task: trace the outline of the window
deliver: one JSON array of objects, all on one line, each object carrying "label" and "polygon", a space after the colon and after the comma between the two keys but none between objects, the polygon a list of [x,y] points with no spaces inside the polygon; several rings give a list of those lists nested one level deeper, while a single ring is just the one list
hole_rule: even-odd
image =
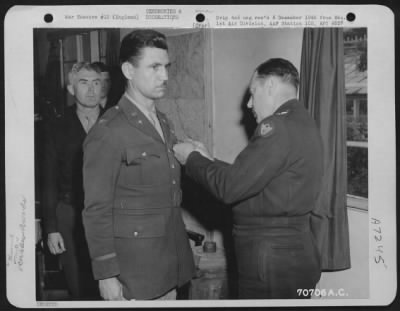
[{"label": "window", "polygon": [[347,151],[348,197],[348,205],[356,208],[367,209],[368,187],[368,127],[367,82],[367,28],[349,28],[344,30],[344,52],[345,74],[346,104],[347,132]]}]

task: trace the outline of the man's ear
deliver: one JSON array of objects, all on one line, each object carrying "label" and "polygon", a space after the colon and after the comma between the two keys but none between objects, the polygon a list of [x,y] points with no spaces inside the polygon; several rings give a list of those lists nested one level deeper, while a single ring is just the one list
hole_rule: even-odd
[{"label": "man's ear", "polygon": [[74,85],[68,84],[67,87],[68,92],[73,96],[75,95],[74,89],[73,86]]},{"label": "man's ear", "polygon": [[134,66],[129,62],[124,62],[121,66],[121,70],[122,72],[126,78],[126,79],[131,80],[133,78],[134,70]]}]

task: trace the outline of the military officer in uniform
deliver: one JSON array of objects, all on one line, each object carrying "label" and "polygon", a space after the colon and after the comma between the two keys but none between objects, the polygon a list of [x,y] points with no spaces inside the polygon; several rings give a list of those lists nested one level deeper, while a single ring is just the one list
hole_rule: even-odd
[{"label": "military officer in uniform", "polygon": [[299,295],[301,289],[313,289],[320,278],[320,258],[310,228],[309,217],[316,205],[316,201],[322,182],[322,143],[317,126],[301,103],[296,99],[299,80],[299,76],[295,67],[285,59],[269,59],[258,66],[251,80],[248,107],[252,109],[258,124],[254,134],[246,148],[240,153],[231,165],[211,158],[202,144],[198,142],[182,143],[173,147],[179,161],[186,164],[186,173],[220,199],[229,204],[233,204],[234,237],[238,268],[239,298],[248,299],[265,299],[310,298]]},{"label": "military officer in uniform", "polygon": [[176,289],[188,282],[194,274],[193,256],[181,214],[180,164],[174,157],[172,148],[176,140],[173,129],[164,115],[155,109],[155,101],[164,95],[168,78],[169,60],[165,35],[152,30],[136,30],[125,36],[121,44],[120,53],[121,68],[126,80],[126,91],[117,105],[108,110],[89,134],[84,144],[84,174],[85,208],[83,212],[84,225],[92,261],[92,265],[95,279],[99,280],[99,286],[102,297],[106,300],[141,299],[176,299]]}]

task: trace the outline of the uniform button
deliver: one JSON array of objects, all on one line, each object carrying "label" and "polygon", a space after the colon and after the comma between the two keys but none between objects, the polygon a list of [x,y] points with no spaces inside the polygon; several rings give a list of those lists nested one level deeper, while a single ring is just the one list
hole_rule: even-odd
[{"label": "uniform button", "polygon": [[136,230],[133,234],[136,238],[139,234]]},{"label": "uniform button", "polygon": [[174,163],[173,165],[172,163],[171,168],[173,168],[174,170],[175,166]]},{"label": "uniform button", "polygon": [[175,179],[174,181],[173,179],[172,184],[174,184],[175,186],[176,182]]},{"label": "uniform button", "polygon": [[143,123],[142,120],[139,120],[138,123],[141,124]]},{"label": "uniform button", "polygon": [[115,106],[115,109],[118,110],[119,108],[119,106]]},{"label": "uniform button", "polygon": [[148,153],[144,152],[142,154],[143,157],[147,156],[147,154]]}]

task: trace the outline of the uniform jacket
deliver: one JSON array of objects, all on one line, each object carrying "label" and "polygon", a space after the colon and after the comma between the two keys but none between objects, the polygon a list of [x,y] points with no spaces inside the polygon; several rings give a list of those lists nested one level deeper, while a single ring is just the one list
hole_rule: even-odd
[{"label": "uniform jacket", "polygon": [[82,173],[83,153],[82,146],[86,133],[76,113],[76,106],[74,105],[65,110],[64,115],[48,122],[45,126],[45,134],[44,151],[42,172],[43,212],[46,233],[57,232],[56,211],[56,207],[59,200],[65,200],[72,204],[78,208],[83,208],[83,192]]},{"label": "uniform jacket", "polygon": [[186,164],[186,173],[226,203],[234,203],[233,211],[234,223],[238,225],[262,225],[272,217],[287,217],[308,215],[314,208],[321,184],[323,170],[322,165],[322,142],[315,123],[303,106],[296,100],[290,100],[282,105],[274,114],[261,121],[248,145],[238,156],[232,166],[217,160],[213,162],[203,157],[197,152],[191,153]]},{"label": "uniform jacket", "polygon": [[101,279],[117,276],[122,284],[124,297],[128,299],[151,299],[163,294],[172,288],[183,284],[190,280],[194,272],[193,257],[180,211],[181,196],[180,179],[180,167],[173,155],[172,147],[176,139],[173,131],[164,115],[157,113],[165,138],[165,143],[151,123],[133,103],[123,96],[116,106],[109,109],[90,132],[84,144],[84,174],[85,206],[83,217],[86,234],[92,261],[93,272],[96,279]]}]

